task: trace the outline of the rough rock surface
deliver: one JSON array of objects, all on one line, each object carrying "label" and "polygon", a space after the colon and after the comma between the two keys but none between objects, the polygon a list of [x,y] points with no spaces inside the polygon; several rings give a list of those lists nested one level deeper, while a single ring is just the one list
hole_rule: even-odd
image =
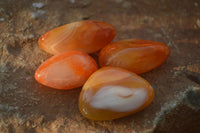
[{"label": "rough rock surface", "polygon": [[[197,0],[167,0],[103,0],[99,1],[87,0],[62,0],[58,1],[52,0],[36,0],[32,1],[22,0],[1,0],[0,3],[0,99],[0,132],[4,133],[31,133],[40,132],[44,133],[85,132],[90,133],[94,132],[101,133],[119,133],[123,132],[130,133],[142,133],[153,132],[158,133],[162,132],[179,133],[199,133],[200,127],[200,2]],[[41,63],[51,56],[40,49],[37,42],[40,35],[53,28],[67,23],[85,19],[98,20],[110,23],[116,27],[117,33],[115,40],[133,38],[154,40],[166,43],[171,48],[171,54],[167,62],[158,68],[141,76],[145,78],[151,83],[155,90],[155,99],[151,105],[144,110],[133,115],[119,119],[110,121],[94,121],[88,120],[82,117],[78,109],[78,99],[81,88],[65,91],[55,90],[41,85],[34,80],[34,72]],[[98,53],[92,55],[97,58]]]}]

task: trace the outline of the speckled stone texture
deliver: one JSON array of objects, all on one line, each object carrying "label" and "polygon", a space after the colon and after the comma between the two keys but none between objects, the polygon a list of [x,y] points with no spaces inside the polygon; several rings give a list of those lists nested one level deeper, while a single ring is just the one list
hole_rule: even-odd
[{"label": "speckled stone texture", "polygon": [[[200,127],[200,2],[197,0],[134,0],[101,0],[97,1],[89,0],[37,0],[33,1],[21,0],[1,0],[0,3],[0,99],[0,133],[63,133],[67,132],[76,133],[84,132],[91,133],[147,133],[151,132],[160,133],[199,133]],[[51,56],[40,49],[37,42],[38,38],[47,31],[58,26],[71,22],[89,19],[103,21],[111,24],[115,26],[117,30],[117,34],[115,41],[122,39],[127,39],[132,38],[159,41],[167,44],[171,50],[171,54],[168,60],[160,67],[150,72],[140,75],[150,82],[155,90],[155,98],[152,104],[144,110],[133,115],[119,119],[110,121],[94,121],[88,120],[81,115],[78,109],[78,99],[81,88],[66,91],[56,90],[43,86],[36,82],[34,78],[34,72],[41,63]],[[92,55],[96,60],[98,53]]]}]

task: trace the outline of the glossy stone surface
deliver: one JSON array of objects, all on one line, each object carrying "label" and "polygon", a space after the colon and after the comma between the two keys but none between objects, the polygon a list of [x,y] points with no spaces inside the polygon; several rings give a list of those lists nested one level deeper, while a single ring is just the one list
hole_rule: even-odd
[{"label": "glossy stone surface", "polygon": [[142,73],[147,72],[157,67],[163,63],[168,57],[170,53],[170,50],[168,46],[162,43],[153,41],[143,40],[137,40],[131,39],[129,40],[123,40],[115,42],[112,43],[104,47],[101,51],[99,57],[99,62],[101,67],[106,66],[112,66],[124,68],[138,74]]},{"label": "glossy stone surface", "polygon": [[57,54],[73,50],[82,51],[82,52],[91,53],[95,52],[99,50],[112,41],[115,36],[115,28],[111,25],[103,22],[95,21],[78,21],[80,22],[75,22],[64,25],[47,32],[41,36],[38,42],[41,48],[47,52],[51,54]]},{"label": "glossy stone surface", "polygon": [[120,118],[137,112],[145,108],[151,103],[154,98],[154,93],[153,89],[149,83],[144,79],[137,75],[124,69],[119,68],[115,67],[103,67],[91,75],[90,77],[84,85],[81,92],[79,99],[79,108],[82,115],[89,119],[96,120],[110,120]]},{"label": "glossy stone surface", "polygon": [[71,51],[69,52],[53,56],[46,61],[39,67],[35,73],[35,79],[40,83],[47,86],[58,89],[71,89],[82,86],[93,72],[95,72],[98,68],[96,63],[93,58],[86,54],[82,52],[76,51]]}]

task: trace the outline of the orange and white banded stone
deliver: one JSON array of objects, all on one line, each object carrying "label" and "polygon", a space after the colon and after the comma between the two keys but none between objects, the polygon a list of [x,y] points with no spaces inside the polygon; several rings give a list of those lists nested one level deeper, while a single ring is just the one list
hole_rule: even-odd
[{"label": "orange and white banded stone", "polygon": [[149,105],[153,101],[154,97],[154,93],[153,89],[149,83],[144,79],[137,75],[124,69],[115,67],[103,67],[91,75],[83,87],[79,99],[79,108],[82,115],[89,119],[96,120],[110,120],[120,118],[137,112],[143,109]]},{"label": "orange and white banded stone", "polygon": [[76,51],[72,51],[65,53],[56,55],[50,58],[46,61],[36,70],[35,75],[35,79],[40,83],[46,86],[47,86],[58,89],[71,89],[82,86],[93,72],[95,72],[98,68],[96,63],[94,59],[87,54],[82,52]]},{"label": "orange and white banded stone", "polygon": [[89,21],[82,21],[70,23],[59,27],[54,29],[47,32],[41,36],[38,42],[41,48],[47,52],[54,55],[65,52],[73,50],[80,51],[88,53],[92,53],[97,51],[99,50],[112,41],[115,36],[116,32],[114,27],[110,24],[98,21],[91,21],[87,20]]},{"label": "orange and white banded stone", "polygon": [[114,42],[105,46],[101,51],[99,55],[99,62],[101,67],[106,66],[120,67],[128,70],[138,74],[142,73],[147,72],[159,66],[166,61],[170,53],[170,49],[167,45],[160,42],[151,41],[147,40],[140,40],[130,39],[128,40],[123,40]]}]

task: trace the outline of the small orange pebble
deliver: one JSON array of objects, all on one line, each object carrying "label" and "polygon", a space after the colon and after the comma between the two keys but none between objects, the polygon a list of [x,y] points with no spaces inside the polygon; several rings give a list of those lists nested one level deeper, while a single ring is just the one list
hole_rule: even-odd
[{"label": "small orange pebble", "polygon": [[38,42],[41,48],[47,52],[54,55],[57,54],[73,50],[80,51],[88,53],[92,53],[97,51],[99,50],[112,41],[115,36],[116,32],[114,27],[110,24],[98,21],[91,21],[87,20],[89,21],[82,21],[70,23],[59,27],[47,32],[41,36]]},{"label": "small orange pebble", "polygon": [[135,74],[124,69],[115,67],[103,67],[91,75],[84,85],[81,92],[79,99],[79,109],[83,116],[89,119],[96,120],[110,120],[120,118],[137,112],[143,109],[149,105],[153,101],[154,97],[154,91],[150,84],[146,80]]},{"label": "small orange pebble", "polygon": [[65,53],[56,55],[50,58],[46,61],[36,70],[35,75],[35,79],[40,83],[47,86],[58,89],[71,89],[82,86],[93,72],[95,72],[98,68],[96,63],[94,59],[87,54],[82,52],[76,51],[72,51]]},{"label": "small orange pebble", "polygon": [[101,51],[99,55],[99,62],[101,67],[105,66],[109,66],[120,67],[131,71],[138,74],[146,72],[151,70],[157,67],[163,63],[168,57],[170,53],[170,50],[168,46],[162,43],[153,41],[143,40],[137,40],[131,39],[129,40],[123,40],[111,43],[104,47]]}]

